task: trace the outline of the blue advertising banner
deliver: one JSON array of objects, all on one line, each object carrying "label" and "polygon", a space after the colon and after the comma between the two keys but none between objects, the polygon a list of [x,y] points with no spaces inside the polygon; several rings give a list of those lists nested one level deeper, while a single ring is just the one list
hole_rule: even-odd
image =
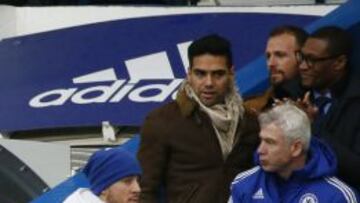
[{"label": "blue advertising banner", "polygon": [[292,24],[305,27],[310,31],[322,25],[336,24],[358,33],[359,18],[359,1],[350,1],[324,18],[313,16],[266,13],[210,13],[167,15],[152,17],[143,17],[98,23],[7,39],[0,42],[0,64],[2,71],[0,78],[0,90],[2,97],[0,104],[0,132],[59,127],[100,125],[101,121],[108,121],[115,125],[140,126],[147,113],[156,107],[175,98],[176,91],[186,74],[187,65],[186,50],[191,41],[206,34],[217,33],[227,38],[232,42],[237,75],[237,83],[241,92],[246,95],[263,90],[267,85],[267,72],[263,55],[267,35],[273,27],[284,24]]},{"label": "blue advertising banner", "polygon": [[[204,35],[216,32],[232,41],[235,62],[237,71],[263,53],[266,37],[270,29],[280,24],[294,24],[303,27],[318,18],[311,16],[276,14],[246,13],[203,13],[134,18],[93,24],[3,40],[0,44],[0,64],[2,71],[0,82],[1,102],[0,131],[9,131],[59,127],[99,125],[103,121],[110,121],[111,124],[136,126],[140,125],[148,112],[163,103],[171,100],[176,90],[186,74],[187,65],[186,52],[187,47],[191,41]],[[243,76],[257,80],[257,74]],[[239,89],[249,89],[245,83]]]}]

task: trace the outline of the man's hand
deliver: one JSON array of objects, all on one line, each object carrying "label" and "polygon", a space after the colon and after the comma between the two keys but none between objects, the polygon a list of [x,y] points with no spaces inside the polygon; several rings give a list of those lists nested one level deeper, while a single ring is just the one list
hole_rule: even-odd
[{"label": "man's hand", "polygon": [[318,109],[312,102],[311,104],[310,97],[310,91],[306,92],[303,98],[296,101],[296,105],[305,112],[308,116],[312,123],[318,114]]},{"label": "man's hand", "polygon": [[304,97],[300,99],[300,98],[295,101],[292,100],[288,98],[283,98],[282,100],[276,99],[274,99],[273,107],[274,106],[275,106],[283,104],[287,102],[289,102],[293,103],[299,108],[305,112],[310,120],[310,122],[313,122],[316,117],[318,113],[318,109],[315,105],[311,103],[310,98],[310,93],[309,91],[305,93]]}]

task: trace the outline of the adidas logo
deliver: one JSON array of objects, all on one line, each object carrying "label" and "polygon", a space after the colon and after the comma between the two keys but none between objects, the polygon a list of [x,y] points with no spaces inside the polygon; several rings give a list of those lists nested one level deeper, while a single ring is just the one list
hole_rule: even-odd
[{"label": "adidas logo", "polygon": [[[78,87],[60,88],[46,91],[39,94],[30,99],[29,106],[36,108],[40,108],[63,105],[67,103],[79,104],[110,103],[118,103],[125,99],[138,103],[155,102],[163,102],[169,98],[175,99],[176,91],[184,78],[176,78],[173,71],[168,58],[166,52],[159,52],[124,61],[130,79],[119,79],[117,76],[113,67],[108,68],[76,77],[72,79],[72,83]],[[186,73],[186,67],[188,67],[188,62],[186,56],[186,50],[191,42],[186,42],[177,45],[184,67],[184,73]],[[91,84],[97,84],[101,82],[105,84],[88,87]],[[80,88],[79,86],[88,84],[86,88]],[[155,81],[163,81],[160,83]]]},{"label": "adidas logo", "polygon": [[264,197],[263,192],[261,187],[256,193],[253,193],[255,194],[251,197],[254,199],[264,199]]}]

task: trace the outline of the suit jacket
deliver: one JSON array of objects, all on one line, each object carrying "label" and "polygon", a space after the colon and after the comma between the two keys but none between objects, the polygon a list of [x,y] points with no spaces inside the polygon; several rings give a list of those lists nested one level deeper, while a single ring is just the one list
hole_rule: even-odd
[{"label": "suit jacket", "polygon": [[253,166],[253,154],[257,147],[259,142],[258,134],[259,128],[256,116],[246,111],[237,128],[234,147],[225,161],[223,158],[219,142],[209,118],[206,114],[200,111],[196,103],[188,98],[182,91],[176,101],[170,103],[155,110],[148,115],[141,130],[141,136],[140,147],[138,155],[143,171],[141,182],[142,191],[141,202],[159,202],[158,194],[160,186],[163,185],[165,196],[165,201],[172,203],[185,203],[189,202],[198,203],[219,203],[226,202],[229,196],[230,183],[236,174]]},{"label": "suit jacket", "polygon": [[338,161],[338,176],[351,185],[360,190],[360,111],[360,90],[359,92],[360,83],[358,79],[347,77],[340,81],[332,87],[331,91],[333,98],[332,104],[328,112],[324,118],[323,124],[320,128],[318,136],[331,144],[335,151]]}]

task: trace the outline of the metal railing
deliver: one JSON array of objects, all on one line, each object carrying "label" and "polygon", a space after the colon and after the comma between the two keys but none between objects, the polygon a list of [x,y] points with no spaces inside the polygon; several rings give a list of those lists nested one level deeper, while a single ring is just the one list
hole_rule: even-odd
[{"label": "metal railing", "polygon": [[269,6],[298,5],[318,5],[337,4],[341,4],[347,1],[348,0],[250,0],[200,0],[197,5],[202,6]]}]

